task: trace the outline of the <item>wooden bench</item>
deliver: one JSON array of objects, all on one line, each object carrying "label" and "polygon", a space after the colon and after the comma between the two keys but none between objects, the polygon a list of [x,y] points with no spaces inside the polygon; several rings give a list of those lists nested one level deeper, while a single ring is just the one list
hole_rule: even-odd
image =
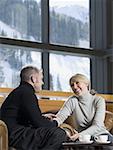
[{"label": "wooden bench", "polygon": [[[57,110],[61,108],[61,107],[65,101],[66,100],[67,100],[69,96],[73,95],[73,93],[71,92],[54,91],[47,90],[40,90],[42,91],[36,92],[36,94],[39,99],[39,104],[42,112],[52,110],[54,110],[52,109]],[[101,96],[105,99],[106,103],[106,106],[107,110],[113,112],[113,95],[109,94],[97,94],[97,95]],[[13,89],[14,88],[0,88],[0,105],[2,104],[5,98]]]}]

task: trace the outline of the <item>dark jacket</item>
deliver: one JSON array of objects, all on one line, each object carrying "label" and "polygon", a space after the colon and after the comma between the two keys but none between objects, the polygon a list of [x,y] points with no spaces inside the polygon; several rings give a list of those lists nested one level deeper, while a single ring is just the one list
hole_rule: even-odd
[{"label": "dark jacket", "polygon": [[38,104],[38,100],[35,94],[34,88],[29,83],[25,82],[23,82],[15,89],[10,93],[4,102],[1,107],[1,118],[7,125],[10,133],[11,132],[16,128],[16,129],[21,126],[23,126],[27,127],[31,126],[34,128],[45,127],[49,127],[49,128],[57,126],[57,123],[54,121],[52,122],[43,116],[42,117],[41,111]]}]

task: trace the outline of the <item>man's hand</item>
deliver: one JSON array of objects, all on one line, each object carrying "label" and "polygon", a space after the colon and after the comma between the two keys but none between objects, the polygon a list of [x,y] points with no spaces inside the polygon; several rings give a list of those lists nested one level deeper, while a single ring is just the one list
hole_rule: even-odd
[{"label": "man's hand", "polygon": [[56,115],[51,113],[46,113],[48,114],[43,114],[43,116],[50,119],[51,120],[53,120],[53,118],[56,118]]}]

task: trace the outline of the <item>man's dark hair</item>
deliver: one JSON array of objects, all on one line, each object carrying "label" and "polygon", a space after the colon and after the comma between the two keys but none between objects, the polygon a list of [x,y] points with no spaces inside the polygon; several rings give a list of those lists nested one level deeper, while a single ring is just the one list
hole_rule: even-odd
[{"label": "man's dark hair", "polygon": [[28,67],[24,67],[21,71],[20,76],[21,81],[29,81],[32,75],[32,74],[39,73],[39,69],[35,67],[31,66],[26,66]]}]

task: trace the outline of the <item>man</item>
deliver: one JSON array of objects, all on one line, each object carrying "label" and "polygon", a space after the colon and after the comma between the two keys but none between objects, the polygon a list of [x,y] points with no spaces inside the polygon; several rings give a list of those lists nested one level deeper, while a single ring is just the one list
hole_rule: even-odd
[{"label": "man", "polygon": [[20,76],[21,80],[20,85],[10,93],[4,102],[1,108],[1,116],[3,121],[7,124],[9,135],[9,145],[17,149],[18,150],[60,150],[60,149],[62,142],[66,140],[66,135],[65,131],[58,127],[56,126],[58,125],[56,121],[51,121],[46,117],[42,116],[41,111],[39,107],[37,98],[35,94],[35,91],[39,91],[43,83],[42,79],[43,77],[42,71],[39,70],[35,67],[31,66],[27,66],[21,70]]}]

